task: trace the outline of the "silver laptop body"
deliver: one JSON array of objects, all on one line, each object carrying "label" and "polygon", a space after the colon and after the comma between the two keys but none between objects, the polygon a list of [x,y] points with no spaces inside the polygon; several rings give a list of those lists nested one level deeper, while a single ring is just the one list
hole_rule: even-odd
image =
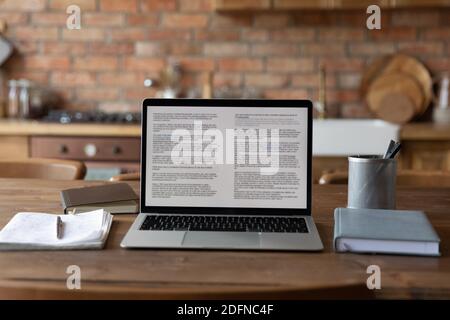
[{"label": "silver laptop body", "polygon": [[[149,248],[251,250],[278,250],[319,251],[324,248],[311,215],[312,106],[311,102],[306,100],[263,100],[189,99],[146,99],[143,104],[141,154],[141,211],[120,244],[125,248]],[[233,114],[234,123],[245,124],[254,123],[263,124],[266,117],[272,117],[281,123],[294,126],[298,120],[304,126],[297,130],[279,130],[280,135],[290,135],[299,141],[290,140],[290,145],[299,147],[296,172],[289,172],[290,176],[299,177],[298,186],[285,193],[285,199],[269,200],[260,195],[280,194],[283,198],[283,191],[250,191],[244,189],[235,189],[233,199],[224,200],[225,196],[210,195],[204,199],[186,188],[178,180],[184,174],[194,172],[201,174],[194,166],[178,170],[173,168],[165,169],[157,155],[170,143],[158,136],[158,127],[183,118],[182,128],[189,129],[186,118],[192,118],[192,114],[200,119],[213,118],[217,111],[217,125],[221,125],[220,117],[229,118],[229,113]],[[208,221],[206,226],[194,227],[186,227],[186,221],[204,221]],[[224,221],[228,227],[215,229],[210,221]],[[227,185],[222,194],[229,194],[229,177],[224,177],[220,184]],[[240,179],[244,176],[234,174],[234,182],[238,179],[245,186],[251,179]],[[169,193],[179,187],[187,196],[177,196],[177,193]],[[281,225],[271,228],[273,221],[280,221]],[[162,222],[163,227],[155,228],[155,221]],[[255,229],[248,227],[254,222],[259,226]],[[268,226],[261,227],[261,221],[268,222]],[[298,222],[302,225],[302,231],[298,233]],[[237,194],[246,200],[235,200]],[[259,199],[255,200],[247,194],[256,195]],[[276,180],[282,185],[286,179]]]}]

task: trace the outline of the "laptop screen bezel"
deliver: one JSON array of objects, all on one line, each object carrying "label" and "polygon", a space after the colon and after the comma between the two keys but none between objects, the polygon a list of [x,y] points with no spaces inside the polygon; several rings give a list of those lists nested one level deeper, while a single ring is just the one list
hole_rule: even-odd
[{"label": "laptop screen bezel", "polygon": [[[142,213],[188,214],[209,215],[296,215],[311,215],[312,169],[312,102],[308,100],[266,100],[244,99],[164,99],[150,98],[143,101],[141,123],[141,169],[140,208]],[[145,201],[146,189],[146,164],[147,129],[148,125],[147,120],[147,112],[148,108],[163,106],[186,107],[252,107],[259,108],[263,107],[280,108],[307,108],[307,196],[307,208],[264,208],[232,207],[197,207],[175,206],[147,206]]]}]

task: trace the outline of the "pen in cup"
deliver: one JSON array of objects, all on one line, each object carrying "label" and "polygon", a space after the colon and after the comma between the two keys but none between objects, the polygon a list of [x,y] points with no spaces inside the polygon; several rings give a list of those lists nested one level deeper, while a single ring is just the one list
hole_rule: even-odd
[{"label": "pen in cup", "polygon": [[388,158],[389,154],[394,146],[395,145],[395,141],[391,140],[390,141],[388,147],[385,153],[384,154],[383,158],[386,158],[384,159]]},{"label": "pen in cup", "polygon": [[57,227],[56,225],[57,229],[56,231],[57,237],[57,239],[62,239],[63,235],[63,225],[64,225],[60,216],[57,216]]}]

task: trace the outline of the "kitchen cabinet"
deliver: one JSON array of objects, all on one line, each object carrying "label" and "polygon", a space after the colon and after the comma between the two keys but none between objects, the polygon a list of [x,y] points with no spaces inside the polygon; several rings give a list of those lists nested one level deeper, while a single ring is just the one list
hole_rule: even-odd
[{"label": "kitchen cabinet", "polygon": [[68,124],[46,123],[34,121],[0,120],[0,158],[46,158],[67,159],[83,161],[87,167],[88,178],[107,179],[111,176],[121,173],[138,172],[140,168],[140,125],[88,124]]},{"label": "kitchen cabinet", "polygon": [[40,158],[53,158],[77,160],[88,161],[129,161],[140,162],[140,140],[135,138],[121,138],[104,137],[50,136],[32,136],[30,139],[30,147],[31,157]]},{"label": "kitchen cabinet", "polygon": [[0,136],[0,158],[28,158],[29,154],[28,147],[28,138],[25,136],[20,136],[10,135],[8,136]]},{"label": "kitchen cabinet", "polygon": [[435,170],[450,171],[450,142],[430,141],[407,141],[403,143],[403,149],[401,159],[402,168],[421,170]]},{"label": "kitchen cabinet", "polygon": [[303,10],[307,9],[318,10],[341,9],[364,9],[374,4],[386,9],[405,8],[436,7],[446,7],[450,6],[450,0],[216,0],[215,6],[216,10],[221,11],[257,10],[270,10],[274,11],[279,10]]},{"label": "kitchen cabinet", "polygon": [[450,171],[450,125],[441,125],[421,123],[405,125],[401,132],[402,144],[401,157],[400,159],[402,168],[420,170],[435,170]]}]

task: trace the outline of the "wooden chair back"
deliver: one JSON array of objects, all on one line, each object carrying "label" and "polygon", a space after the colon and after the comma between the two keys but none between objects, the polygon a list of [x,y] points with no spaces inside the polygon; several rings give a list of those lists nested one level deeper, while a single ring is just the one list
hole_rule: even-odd
[{"label": "wooden chair back", "polygon": [[81,162],[77,161],[54,159],[49,159],[32,158],[28,159],[0,159],[0,178],[27,178],[38,179],[61,180],[72,180],[83,179],[86,173],[86,166]]},{"label": "wooden chair back", "polygon": [[110,181],[139,181],[140,179],[140,173],[136,172],[137,173],[129,173],[117,175],[110,178]]}]

